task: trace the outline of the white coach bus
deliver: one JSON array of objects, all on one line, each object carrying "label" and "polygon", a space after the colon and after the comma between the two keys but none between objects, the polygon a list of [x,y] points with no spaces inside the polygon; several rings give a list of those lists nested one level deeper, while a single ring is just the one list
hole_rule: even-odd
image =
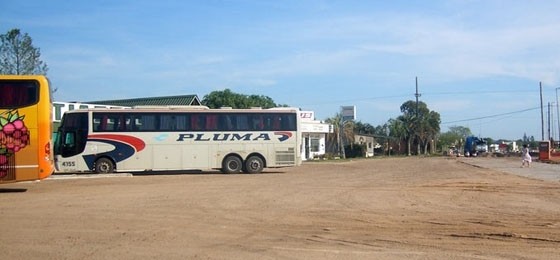
[{"label": "white coach bus", "polygon": [[265,168],[296,166],[301,164],[301,145],[300,118],[296,108],[248,109],[212,109],[202,106],[192,107],[148,107],[118,110],[108,109],[88,109],[68,111],[63,116],[54,149],[56,171],[61,172],[93,172],[102,173],[140,171],[190,170],[196,169],[201,170],[218,169],[225,173],[259,173]]}]

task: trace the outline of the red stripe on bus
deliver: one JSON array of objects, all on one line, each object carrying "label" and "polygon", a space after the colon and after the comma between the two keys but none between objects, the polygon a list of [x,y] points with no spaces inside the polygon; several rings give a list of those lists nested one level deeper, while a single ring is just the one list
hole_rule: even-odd
[{"label": "red stripe on bus", "polygon": [[94,135],[89,135],[88,138],[93,138],[111,140],[117,141],[129,144],[135,148],[137,152],[138,152],[144,149],[146,145],[145,145],[144,141],[138,138],[131,136],[126,135],[110,134],[92,134]]}]

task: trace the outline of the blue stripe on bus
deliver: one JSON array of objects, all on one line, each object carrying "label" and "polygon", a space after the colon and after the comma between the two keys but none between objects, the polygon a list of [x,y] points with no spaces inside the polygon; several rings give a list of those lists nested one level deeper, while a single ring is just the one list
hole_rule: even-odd
[{"label": "blue stripe on bus", "polygon": [[94,167],[95,160],[100,157],[108,157],[117,163],[127,159],[134,155],[136,150],[134,146],[119,141],[103,139],[90,138],[88,141],[94,141],[109,144],[114,146],[115,148],[114,150],[102,153],[93,154],[89,155],[82,155],[89,169],[93,171]]}]

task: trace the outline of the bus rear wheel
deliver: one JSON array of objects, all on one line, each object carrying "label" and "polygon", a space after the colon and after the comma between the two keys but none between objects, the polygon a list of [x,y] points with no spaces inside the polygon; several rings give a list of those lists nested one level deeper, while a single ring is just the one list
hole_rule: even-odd
[{"label": "bus rear wheel", "polygon": [[111,173],[114,171],[115,167],[113,163],[110,159],[106,158],[99,158],[95,163],[94,169],[96,173]]},{"label": "bus rear wheel", "polygon": [[250,156],[245,162],[243,171],[247,173],[261,173],[264,167],[264,163],[262,159],[258,156]]},{"label": "bus rear wheel", "polygon": [[227,174],[238,173],[242,170],[242,162],[240,158],[236,156],[232,155],[225,158],[222,163],[222,172]]}]

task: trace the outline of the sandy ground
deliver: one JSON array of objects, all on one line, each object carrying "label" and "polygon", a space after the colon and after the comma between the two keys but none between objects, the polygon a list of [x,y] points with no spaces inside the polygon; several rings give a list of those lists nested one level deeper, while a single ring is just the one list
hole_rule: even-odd
[{"label": "sandy ground", "polygon": [[[560,259],[560,182],[522,176],[453,158],[384,158],[340,162],[311,162],[300,167],[271,170],[257,175],[206,173],[174,174],[103,178],[55,178],[37,182],[8,184],[0,187],[0,258],[5,259]],[[506,159],[487,159],[492,161],[497,165],[505,165]],[[535,172],[537,167],[518,169]],[[520,164],[517,160],[511,164],[517,169]]]}]

